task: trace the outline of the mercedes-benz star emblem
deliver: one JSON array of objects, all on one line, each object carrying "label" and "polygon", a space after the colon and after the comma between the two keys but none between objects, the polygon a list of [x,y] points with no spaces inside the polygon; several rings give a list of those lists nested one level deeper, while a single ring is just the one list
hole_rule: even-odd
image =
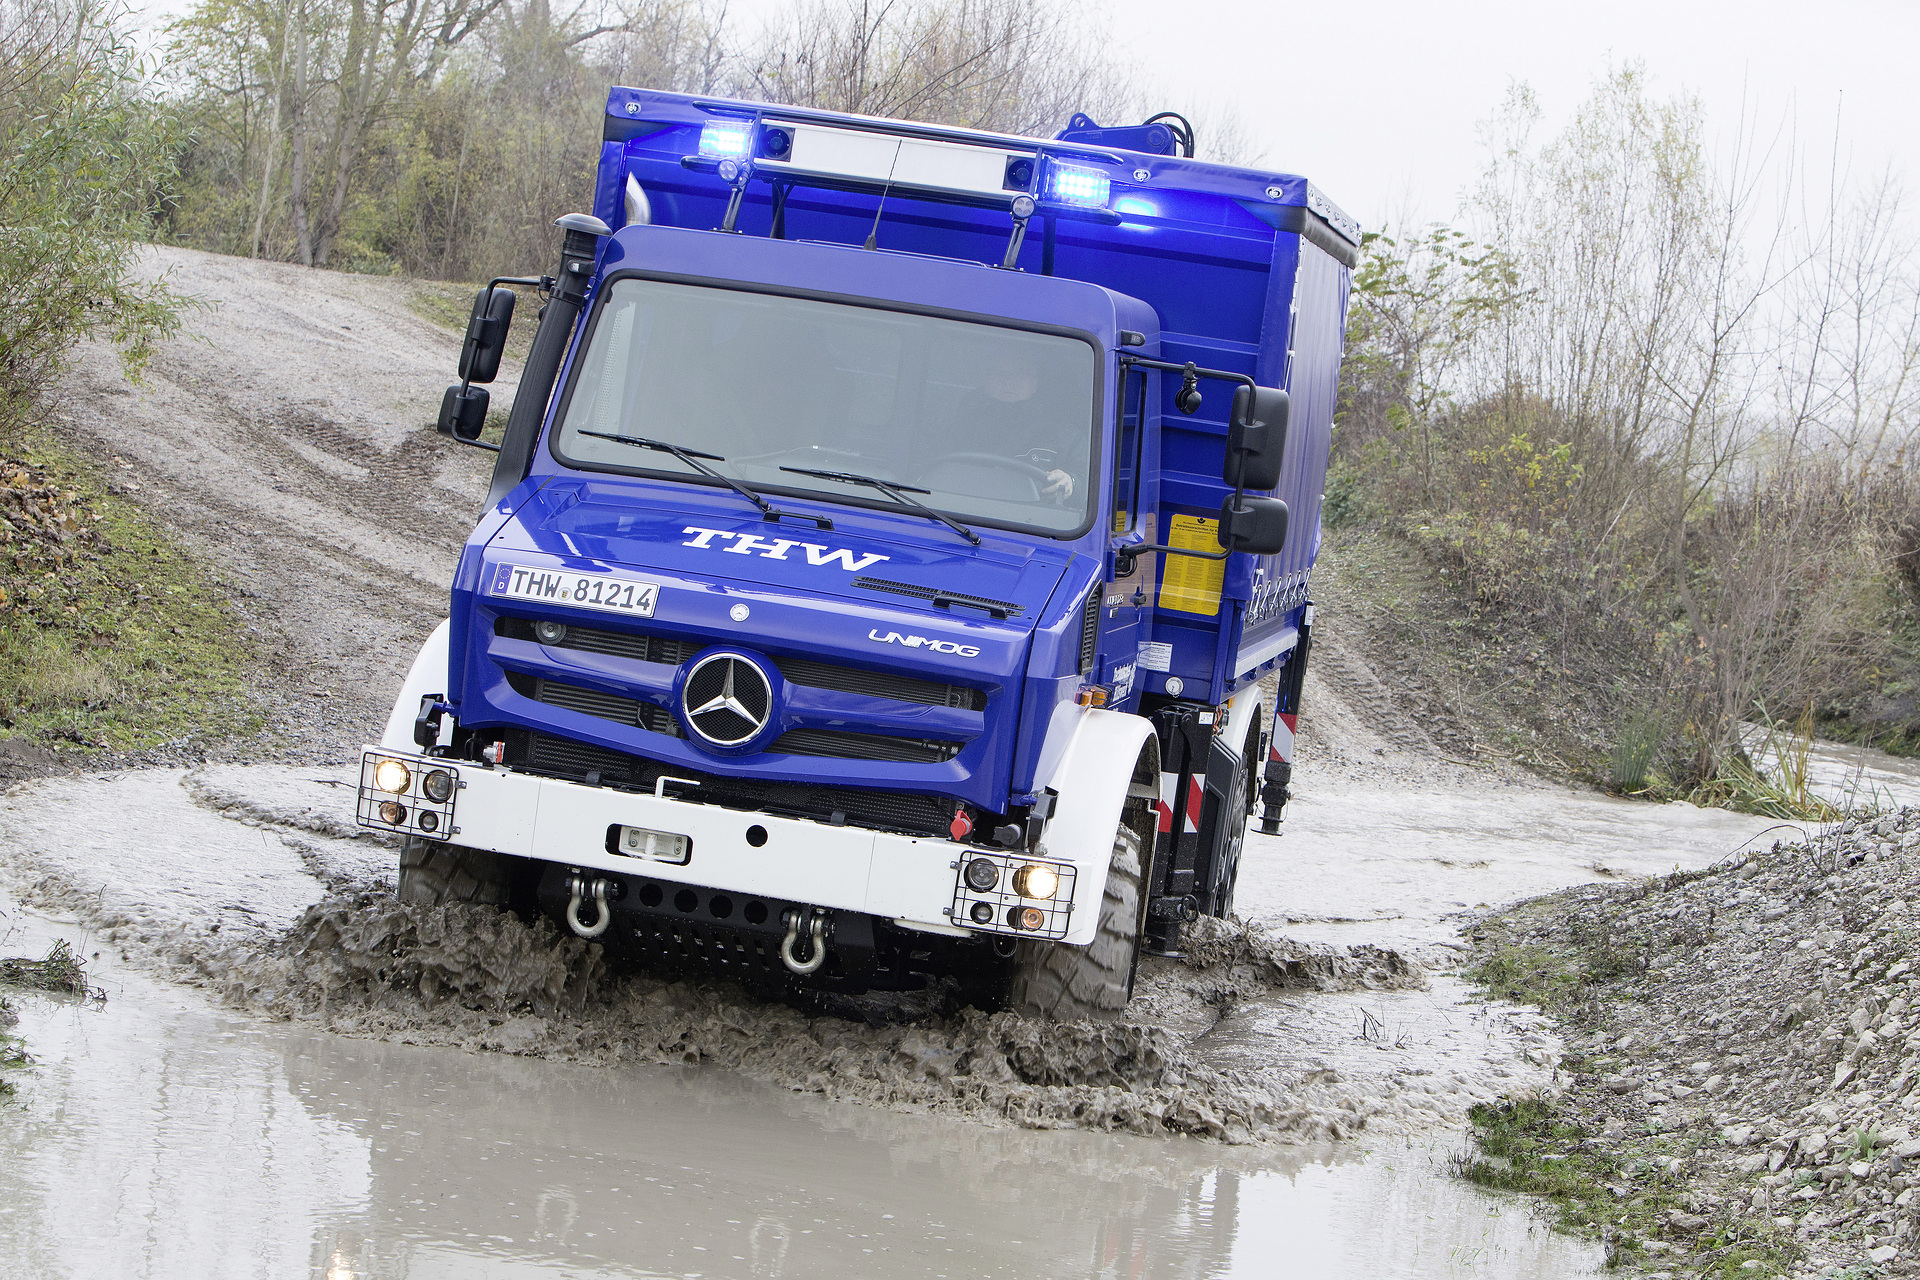
[{"label": "mercedes-benz star emblem", "polygon": [[771,685],[763,669],[747,658],[729,654],[716,654],[700,661],[691,668],[683,688],[682,702],[687,722],[700,737],[718,746],[736,746],[749,740],[767,723],[771,709]]}]

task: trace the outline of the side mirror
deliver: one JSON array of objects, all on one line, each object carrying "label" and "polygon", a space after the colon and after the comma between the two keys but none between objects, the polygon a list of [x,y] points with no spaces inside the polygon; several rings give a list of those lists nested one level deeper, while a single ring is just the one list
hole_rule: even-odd
[{"label": "side mirror", "polygon": [[490,402],[489,392],[481,387],[449,386],[444,394],[437,427],[438,431],[464,442],[472,442],[478,439],[484,426]]},{"label": "side mirror", "polygon": [[1242,386],[1236,388],[1230,419],[1223,475],[1224,482],[1238,490],[1272,490],[1279,481],[1290,411],[1290,401],[1287,392],[1271,388]]},{"label": "side mirror", "polygon": [[1221,507],[1218,537],[1221,545],[1229,551],[1265,555],[1278,553],[1285,546],[1290,516],[1288,505],[1282,500],[1242,495],[1236,507],[1234,496],[1228,497]]},{"label": "side mirror", "polygon": [[510,326],[516,298],[514,290],[489,286],[476,294],[460,356],[459,375],[464,382],[490,383],[496,376]]}]

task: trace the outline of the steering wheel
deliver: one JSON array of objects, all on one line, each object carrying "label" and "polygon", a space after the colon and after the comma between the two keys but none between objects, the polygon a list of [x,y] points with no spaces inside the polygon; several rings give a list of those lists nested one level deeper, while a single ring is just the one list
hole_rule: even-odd
[{"label": "steering wheel", "polygon": [[983,464],[1018,472],[1036,480],[1042,487],[1049,482],[1050,471],[1021,459],[983,452],[955,452],[930,459],[921,473],[925,474],[944,463]]}]

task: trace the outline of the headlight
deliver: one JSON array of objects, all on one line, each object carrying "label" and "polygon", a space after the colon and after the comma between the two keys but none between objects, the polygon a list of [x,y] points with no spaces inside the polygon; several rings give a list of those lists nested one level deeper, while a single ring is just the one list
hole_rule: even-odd
[{"label": "headlight", "polygon": [[987,892],[994,888],[998,880],[999,872],[997,864],[989,858],[977,858],[970,861],[965,868],[965,879],[968,886],[976,892]]},{"label": "headlight", "polygon": [[383,821],[396,826],[403,825],[407,817],[407,811],[405,806],[395,801],[386,801],[379,806],[379,814]]},{"label": "headlight", "polygon": [[437,804],[445,803],[454,792],[454,780],[451,774],[444,770],[436,769],[427,774],[422,781],[422,791],[426,798]]},{"label": "headlight", "polygon": [[1053,898],[1059,886],[1059,877],[1055,868],[1042,864],[1028,864],[1015,871],[1012,881],[1013,891],[1023,898],[1045,900]]},{"label": "headlight", "polygon": [[374,784],[377,789],[395,794],[405,794],[409,788],[412,776],[411,772],[405,763],[397,759],[386,758],[378,761],[374,769]]},{"label": "headlight", "polygon": [[1030,907],[1022,908],[1010,908],[1008,914],[1009,924],[1021,929],[1030,931],[1039,929],[1045,924],[1045,913],[1038,908]]},{"label": "headlight", "polygon": [[538,640],[543,644],[550,645],[560,644],[566,638],[567,628],[564,624],[552,621],[539,621],[534,624],[534,631]]}]

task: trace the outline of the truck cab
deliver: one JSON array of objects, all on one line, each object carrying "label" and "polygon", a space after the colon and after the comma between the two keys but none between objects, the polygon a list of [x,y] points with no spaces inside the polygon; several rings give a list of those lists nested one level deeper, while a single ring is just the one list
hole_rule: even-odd
[{"label": "truck cab", "polygon": [[[1081,116],[1056,139],[1038,140],[641,90],[610,93],[593,213],[562,219],[566,242],[554,277],[495,281],[479,294],[441,429],[497,455],[489,502],[459,559],[447,618],[418,655],[381,740],[363,754],[360,822],[404,837],[400,896],[422,905],[464,898],[535,910],[648,964],[723,974],[758,988],[904,989],[951,976],[970,999],[1052,1017],[1109,1016],[1125,1006],[1140,953],[1176,951],[1183,920],[1227,913],[1251,807],[1277,822],[1312,615],[1307,599],[1356,228],[1302,179],[1193,162],[1151,129],[1103,129]],[[479,439],[516,289],[544,298],[532,351],[499,445]]]}]

